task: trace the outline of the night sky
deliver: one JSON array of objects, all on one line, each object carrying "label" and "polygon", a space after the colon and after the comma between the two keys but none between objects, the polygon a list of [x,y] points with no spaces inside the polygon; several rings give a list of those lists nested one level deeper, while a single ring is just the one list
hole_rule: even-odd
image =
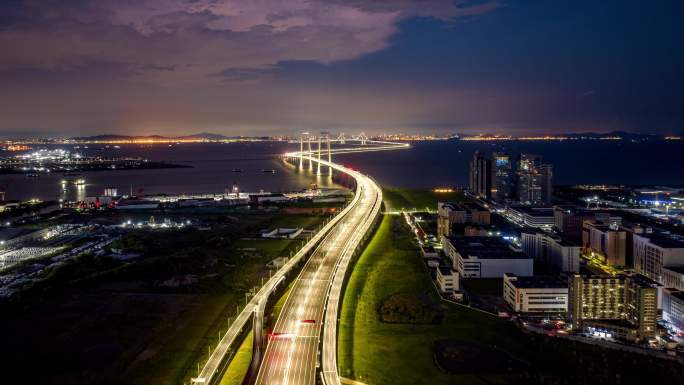
[{"label": "night sky", "polygon": [[117,134],[175,134],[205,131],[227,134],[295,133],[301,130],[463,133],[491,132],[514,134],[625,130],[645,133],[672,134],[684,132],[684,41],[684,1],[585,1],[315,0],[1,0],[0,5],[0,136]]}]

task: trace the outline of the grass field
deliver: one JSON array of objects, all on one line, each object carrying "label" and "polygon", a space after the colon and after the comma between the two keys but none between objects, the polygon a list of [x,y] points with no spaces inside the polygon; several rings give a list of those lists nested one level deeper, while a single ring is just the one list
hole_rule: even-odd
[{"label": "grass field", "polygon": [[[113,246],[142,254],[141,258],[124,263],[111,258],[84,256],[47,270],[43,280],[32,285],[12,303],[1,304],[0,312],[9,315],[0,319],[0,328],[16,331],[4,337],[0,359],[9,366],[19,368],[6,375],[7,382],[14,382],[15,376],[28,383],[111,384],[161,384],[178,385],[189,382],[189,378],[195,375],[197,363],[203,363],[210,347],[216,347],[219,332],[225,333],[228,317],[235,317],[236,305],[244,305],[244,293],[269,275],[265,264],[277,256],[286,256],[300,245],[302,240],[269,240],[256,238],[260,229],[289,226],[315,228],[325,218],[320,215],[293,215],[277,213],[248,213],[226,218],[205,219],[218,227],[208,231],[132,232]],[[21,370],[29,365],[40,370]]]},{"label": "grass field", "polygon": [[[510,322],[457,305],[440,302],[446,316],[440,324],[389,324],[380,322],[378,309],[384,298],[396,293],[426,294],[437,300],[437,295],[410,237],[410,233],[399,216],[386,216],[364,253],[360,257],[349,280],[343,301],[339,335],[339,366],[341,375],[372,385],[455,384],[463,385],[480,384],[641,384],[680,380],[683,372],[681,365],[667,361],[534,334],[525,334]],[[492,369],[490,374],[449,374],[437,367],[434,361],[433,342],[445,339],[473,344],[503,352],[536,372],[535,378],[521,378],[518,374]]]},{"label": "grass field", "polygon": [[437,210],[437,201],[459,201],[464,199],[462,192],[442,193],[437,193],[427,189],[404,189],[388,187],[383,187],[383,196],[385,204],[387,210],[398,210],[405,209],[410,210],[414,209],[419,210]]},{"label": "grass field", "polygon": [[219,383],[219,385],[240,385],[248,370],[251,362],[252,350],[252,342],[253,334],[250,332],[243,341],[235,355],[232,359],[223,377]]}]

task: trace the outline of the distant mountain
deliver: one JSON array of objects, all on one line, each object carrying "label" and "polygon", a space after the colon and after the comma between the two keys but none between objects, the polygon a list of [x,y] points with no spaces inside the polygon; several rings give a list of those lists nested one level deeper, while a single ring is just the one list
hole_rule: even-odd
[{"label": "distant mountain", "polygon": [[109,134],[104,134],[100,135],[81,137],[76,137],[70,138],[74,140],[87,141],[107,141],[124,140],[128,140],[157,139],[170,139],[169,137],[165,137],[160,135],[138,136],[123,135]]},{"label": "distant mountain", "polygon": [[619,137],[625,140],[634,140],[638,141],[653,140],[662,140],[664,135],[659,135],[640,133],[634,133],[623,131],[610,131],[612,132],[602,133],[589,132],[581,133],[575,133],[564,135],[564,136],[580,138],[592,138],[599,139],[604,138]]},{"label": "distant mountain", "polygon": [[218,140],[228,139],[232,138],[224,135],[204,132],[201,133],[193,134],[191,135],[179,136],[176,138],[185,139],[197,139]]},{"label": "distant mountain", "polygon": [[176,136],[150,135],[140,136],[124,135],[108,134],[80,137],[74,137],[70,139],[80,141],[121,141],[144,140],[221,140],[235,138],[226,136],[220,134],[208,133],[204,132],[190,135]]}]

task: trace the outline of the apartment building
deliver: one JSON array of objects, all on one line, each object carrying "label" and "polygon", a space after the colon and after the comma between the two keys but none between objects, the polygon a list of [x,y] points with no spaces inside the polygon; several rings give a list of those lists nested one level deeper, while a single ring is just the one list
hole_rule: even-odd
[{"label": "apartment building", "polygon": [[652,281],[641,275],[593,276],[586,276],[575,274],[569,278],[569,292],[568,315],[576,329],[589,330],[597,330],[614,336],[621,339],[636,341],[652,338],[656,335],[656,323],[658,311],[658,287]]}]

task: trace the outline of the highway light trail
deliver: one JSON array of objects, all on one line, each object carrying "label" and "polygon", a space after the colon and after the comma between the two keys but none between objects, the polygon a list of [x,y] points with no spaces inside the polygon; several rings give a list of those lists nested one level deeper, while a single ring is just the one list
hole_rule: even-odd
[{"label": "highway light trail", "polygon": [[[316,162],[353,177],[357,185],[353,202],[348,206],[350,210],[339,216],[340,221],[323,239],[303,268],[288,297],[274,328],[275,333],[290,333],[295,336],[289,340],[270,340],[256,381],[257,385],[293,385],[314,384],[316,380],[316,370],[319,358],[325,383],[340,384],[337,369],[337,318],[345,273],[354,253],[367,235],[379,213],[382,200],[382,191],[371,178],[357,171],[317,158],[313,152],[304,151],[286,154],[287,157]],[[342,153],[407,148],[404,144],[374,142],[376,147],[335,149],[334,153]],[[306,324],[301,320],[312,320],[315,322]]]},{"label": "highway light trail", "polygon": [[[323,322],[326,322],[323,343],[322,369],[329,384],[338,384],[336,352],[336,321],[344,274],[352,255],[370,229],[379,212],[382,196],[379,186],[368,176],[338,164],[320,159],[305,151],[285,154],[284,157],[317,162],[354,178],[357,185],[353,200],[308,242],[258,291],[232,324],[200,372],[195,382],[211,383],[218,372],[221,364],[252,315],[257,306],[263,306],[285,274],[290,271],[307,255],[313,250],[292,287],[270,337],[255,383],[274,385],[313,384],[315,380]],[[386,142],[368,141],[372,146],[335,149],[334,153],[377,151],[407,148],[407,144]],[[314,321],[306,323],[302,320]]]}]

